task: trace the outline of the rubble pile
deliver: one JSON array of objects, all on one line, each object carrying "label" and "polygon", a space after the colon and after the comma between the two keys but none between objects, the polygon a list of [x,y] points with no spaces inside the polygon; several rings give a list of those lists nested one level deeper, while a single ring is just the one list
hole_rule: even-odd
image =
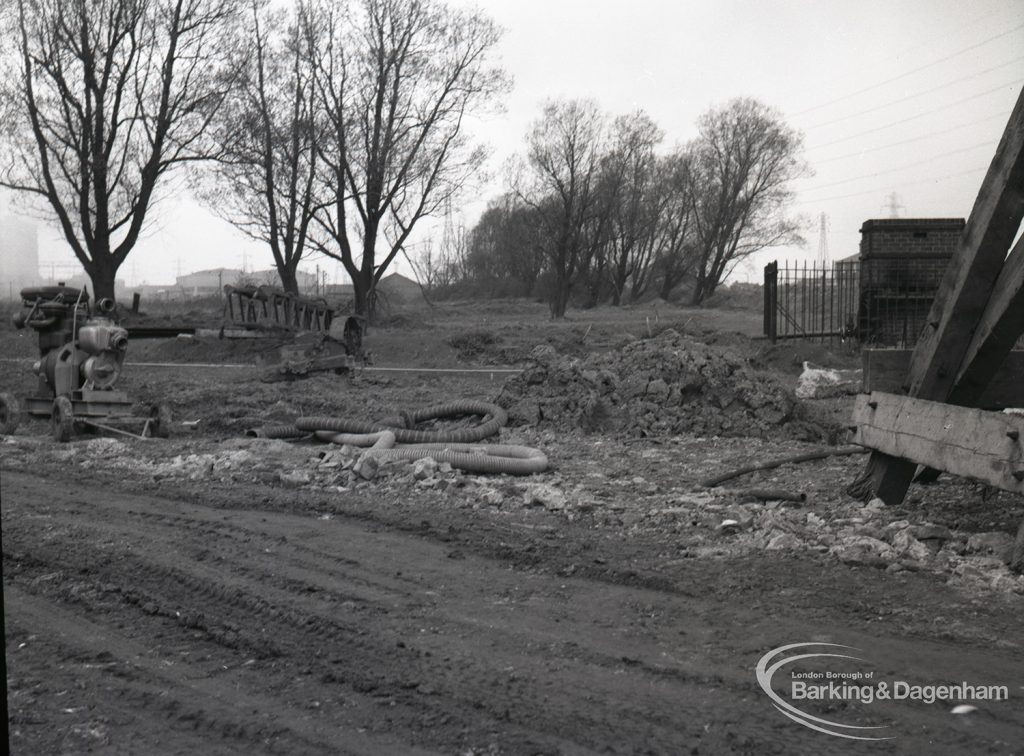
[{"label": "rubble pile", "polygon": [[782,426],[792,426],[796,436],[806,435],[806,423],[796,417],[796,404],[792,394],[773,377],[754,371],[736,354],[682,337],[678,332],[668,329],[650,339],[633,341],[620,350],[578,358],[560,355],[548,345],[534,348],[531,365],[504,385],[497,402],[508,410],[512,423],[554,427],[558,429],[578,428],[588,431],[622,432],[642,436],[656,436],[687,432],[702,435],[775,437]]}]

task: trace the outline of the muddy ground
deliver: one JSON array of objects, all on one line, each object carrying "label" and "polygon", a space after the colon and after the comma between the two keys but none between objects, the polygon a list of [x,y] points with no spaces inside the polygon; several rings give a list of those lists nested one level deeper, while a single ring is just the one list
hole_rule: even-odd
[{"label": "muddy ground", "polygon": [[[840,457],[748,475],[708,490],[701,479],[751,462],[821,448],[821,441],[680,433],[651,437],[538,425],[506,427],[501,440],[544,449],[554,468],[529,478],[476,475],[389,462],[372,481],[358,478],[334,447],[244,437],[245,428],[310,413],[370,417],[456,398],[491,400],[500,395],[506,373],[426,374],[374,371],[273,383],[261,381],[274,368],[272,343],[134,342],[130,358],[139,362],[252,363],[252,369],[130,367],[123,384],[140,401],[167,401],[179,422],[167,441],[85,436],[62,446],[49,440],[44,422],[28,423],[0,444],[4,586],[11,752],[16,753],[318,753],[572,754],[577,753],[1024,753],[1024,579],[1004,564],[1024,509],[1020,498],[946,476],[931,486],[916,486],[899,509],[865,505],[841,493],[865,463],[862,456]],[[558,325],[545,320],[541,306],[501,303],[433,309],[370,332],[376,366],[525,366],[538,343],[579,358],[657,335],[665,327],[730,349],[791,387],[803,360],[856,362],[841,350],[791,346],[768,350],[756,341],[756,313],[658,308],[593,311]],[[852,645],[878,679],[1007,686],[1009,701],[975,701],[971,713],[953,714],[959,700],[803,702],[803,710],[829,720],[883,728],[888,740],[863,743],[812,730],[782,715],[758,684],[754,667],[772,648],[802,642]],[[4,362],[0,389],[25,393],[33,387],[24,363]],[[7,359],[32,356],[32,341],[5,330],[0,337]],[[843,398],[819,402],[817,418],[842,420],[851,402]],[[805,493],[804,503],[764,500],[748,494],[752,488]]]}]

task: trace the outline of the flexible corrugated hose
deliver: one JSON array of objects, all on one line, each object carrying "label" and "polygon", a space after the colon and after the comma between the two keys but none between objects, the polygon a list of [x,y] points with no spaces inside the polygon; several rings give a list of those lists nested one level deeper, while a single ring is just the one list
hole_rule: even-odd
[{"label": "flexible corrugated hose", "polygon": [[534,448],[516,445],[441,443],[412,444],[401,448],[393,448],[396,436],[391,430],[368,434],[337,434],[330,431],[316,431],[317,438],[334,443],[372,447],[363,454],[382,461],[395,460],[414,460],[431,457],[439,463],[446,462],[455,468],[470,472],[527,475],[546,471],[549,461],[544,453]]},{"label": "flexible corrugated hose", "polygon": [[[441,442],[472,443],[496,435],[507,422],[507,414],[502,408],[490,403],[470,400],[463,400],[429,407],[410,413],[405,413],[405,417],[392,417],[376,422],[363,421],[344,418],[318,417],[300,417],[296,422],[297,429],[307,432],[324,430],[339,433],[367,434],[387,430],[393,431],[399,443],[424,443]],[[484,421],[475,427],[440,431],[416,430],[408,426],[432,419],[467,416],[465,415],[484,415]]]},{"label": "flexible corrugated hose", "polygon": [[[363,455],[383,461],[398,459],[413,460],[430,457],[441,463],[446,462],[455,468],[470,472],[524,475],[542,472],[548,468],[547,456],[539,450],[524,446],[480,444],[473,443],[498,434],[507,421],[507,413],[495,404],[466,400],[432,406],[375,422],[325,417],[302,417],[295,422],[299,432],[315,432],[317,438],[334,443],[365,447],[371,446]],[[411,426],[426,420],[480,414],[484,421],[473,427],[439,431],[417,430]],[[409,445],[395,449],[397,441]]]}]

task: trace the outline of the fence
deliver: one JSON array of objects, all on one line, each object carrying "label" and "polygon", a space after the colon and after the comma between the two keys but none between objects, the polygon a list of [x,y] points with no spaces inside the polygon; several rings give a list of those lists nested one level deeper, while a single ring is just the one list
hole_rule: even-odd
[{"label": "fence", "polygon": [[809,339],[830,341],[847,339],[855,334],[858,323],[859,263],[836,263],[830,266],[804,264],[780,267],[776,261],[764,268],[764,333],[773,343],[780,339]]},{"label": "fence", "polygon": [[774,262],[765,267],[764,334],[773,342],[782,339],[807,339],[832,342],[855,342],[864,345],[912,348],[925,325],[946,262],[895,257],[879,257],[870,260],[838,262],[827,266],[805,264],[780,266]]}]

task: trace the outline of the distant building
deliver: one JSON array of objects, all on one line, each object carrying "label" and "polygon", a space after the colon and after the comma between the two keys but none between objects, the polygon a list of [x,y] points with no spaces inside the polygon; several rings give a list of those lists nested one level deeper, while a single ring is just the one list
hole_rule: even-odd
[{"label": "distant building", "polygon": [[[399,273],[395,272],[384,277],[378,282],[377,289],[385,307],[393,307],[413,304],[424,301],[422,289],[417,282]],[[354,289],[351,283],[345,284],[332,284],[327,286],[325,295],[333,302],[340,300],[351,300],[354,296]]]},{"label": "distant building", "polygon": [[37,229],[35,224],[8,214],[0,216],[0,298],[17,298],[21,288],[40,284]]},{"label": "distant building", "polygon": [[377,287],[385,299],[388,306],[407,305],[423,301],[423,291],[417,282],[396,272],[381,278]]},{"label": "distant building", "polygon": [[216,268],[199,271],[176,277],[175,287],[180,290],[183,296],[192,297],[212,296],[217,295],[222,291],[224,285],[237,285],[243,277],[243,271],[239,269],[225,268]]},{"label": "distant building", "polygon": [[[281,282],[276,269],[248,272],[232,268],[215,268],[191,273],[176,278],[175,286],[185,297],[198,297],[219,295],[225,285],[239,286],[248,285],[268,285],[281,288]],[[317,278],[315,274],[305,272],[300,270],[296,274],[299,292],[303,294],[313,294],[316,290]]]}]

